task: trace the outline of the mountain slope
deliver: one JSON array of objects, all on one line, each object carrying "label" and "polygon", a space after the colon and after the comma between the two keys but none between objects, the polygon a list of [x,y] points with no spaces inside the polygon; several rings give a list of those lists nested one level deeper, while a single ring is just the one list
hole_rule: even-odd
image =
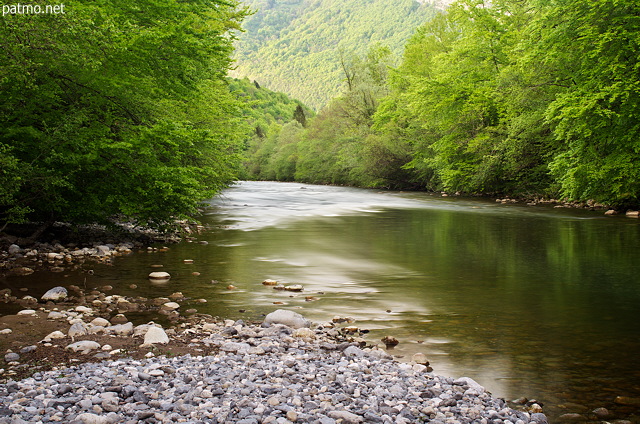
[{"label": "mountain slope", "polygon": [[246,32],[239,35],[240,39],[236,44],[237,70],[232,74],[237,77],[248,77],[273,90],[284,92],[316,109],[323,107],[330,99],[338,94],[344,82],[341,66],[341,57],[348,62],[352,57],[364,55],[372,44],[378,43],[389,47],[399,58],[404,45],[417,27],[432,16],[437,8],[430,2],[421,3],[414,0],[398,0],[391,3],[387,0],[247,0],[247,4],[257,12],[245,20],[244,27]]}]

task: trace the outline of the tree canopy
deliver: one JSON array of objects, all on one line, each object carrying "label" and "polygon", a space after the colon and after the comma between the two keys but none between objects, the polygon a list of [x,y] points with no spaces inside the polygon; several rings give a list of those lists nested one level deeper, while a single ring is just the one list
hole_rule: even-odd
[{"label": "tree canopy", "polygon": [[226,75],[231,63],[234,35],[247,12],[233,0],[200,0],[194,3],[171,0],[110,1],[71,1],[65,2],[65,14],[6,15],[0,23],[0,209],[0,229],[7,223],[18,223],[27,220],[45,222],[60,220],[76,223],[107,222],[116,215],[140,224],[162,227],[195,211],[199,201],[206,199],[235,179],[239,168],[242,136],[241,104],[229,92]]},{"label": "tree canopy", "polygon": [[[381,49],[346,61],[339,55],[344,78],[343,92],[297,135],[294,176],[303,181],[379,186],[422,188],[455,192],[558,197],[578,201],[594,201],[621,207],[640,204],[640,60],[640,6],[631,0],[554,0],[458,0],[441,14],[421,25],[407,43],[399,66],[393,66],[393,61],[376,61]],[[373,70],[379,66],[380,77]],[[367,78],[357,81],[359,75]]]}]

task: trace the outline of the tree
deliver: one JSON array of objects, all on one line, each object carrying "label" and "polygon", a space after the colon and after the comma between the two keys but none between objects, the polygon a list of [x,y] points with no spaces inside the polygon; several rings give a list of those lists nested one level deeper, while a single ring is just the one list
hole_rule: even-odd
[{"label": "tree", "polygon": [[541,12],[531,26],[528,34],[531,44],[530,54],[525,58],[527,64],[538,61],[553,71],[539,77],[539,84],[554,84],[562,88],[545,110],[545,118],[552,126],[557,144],[557,151],[549,164],[552,174],[557,181],[562,195],[575,200],[591,199],[617,205],[638,204],[640,199],[640,121],[638,114],[640,103],[640,5],[635,1],[561,1],[538,5]]},{"label": "tree", "polygon": [[205,0],[195,3],[168,0],[129,2],[123,0],[88,2],[71,0],[65,4],[65,15],[18,15],[5,17],[0,26],[0,161],[3,165],[0,180],[8,184],[0,186],[0,226],[27,220],[49,223],[59,220],[75,223],[109,223],[114,215],[163,229],[177,218],[193,214],[200,201],[210,197],[233,180],[238,172],[241,125],[236,117],[240,105],[229,93],[225,78],[230,65],[233,36],[246,12],[233,1]]},{"label": "tree", "polygon": [[306,127],[306,116],[304,110],[300,104],[298,104],[295,109],[293,117],[302,127]]}]

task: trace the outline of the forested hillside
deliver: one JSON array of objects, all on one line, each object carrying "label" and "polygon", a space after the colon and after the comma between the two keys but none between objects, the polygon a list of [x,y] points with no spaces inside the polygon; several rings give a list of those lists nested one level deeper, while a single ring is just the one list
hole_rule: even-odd
[{"label": "forested hillside", "polygon": [[295,119],[301,123],[305,123],[307,118],[313,117],[315,114],[311,109],[298,100],[292,99],[284,93],[276,92],[260,86],[256,81],[252,82],[247,78],[241,79],[229,79],[229,85],[230,91],[234,94],[236,98],[242,102],[242,114],[246,122],[250,128],[250,135],[263,136],[271,125],[281,125]]},{"label": "forested hillside", "polygon": [[[621,207],[640,203],[640,4],[631,0],[551,2],[536,0],[461,0],[419,27],[406,45],[400,66],[394,66],[393,53],[381,45],[369,45],[369,52],[347,62],[342,70],[343,92],[303,128],[296,128],[271,141],[275,151],[286,150],[287,155],[274,155],[259,169],[280,168],[277,178],[311,182],[393,187],[406,187],[453,192],[562,197],[579,201],[591,200]],[[273,178],[258,171],[256,178]]]},{"label": "forested hillside", "polygon": [[[236,98],[243,103],[242,114],[249,130],[245,137],[245,156],[252,159],[245,164],[245,172],[238,176],[249,180],[257,175],[262,175],[264,179],[290,179],[275,171],[274,164],[279,161],[272,159],[283,153],[274,151],[273,142],[279,138],[283,127],[300,129],[306,126],[307,119],[311,118],[315,115],[313,111],[299,101],[289,98],[286,94],[272,91],[261,86],[256,82],[245,79],[229,79],[229,88]],[[292,163],[293,159],[287,158],[287,163]]]},{"label": "forested hillside", "polygon": [[232,75],[242,78],[246,76],[273,90],[284,92],[317,110],[338,94],[344,78],[340,59],[365,54],[369,45],[379,42],[389,47],[399,57],[406,42],[417,27],[434,14],[435,9],[430,2],[417,2],[413,0],[398,0],[391,3],[386,0],[247,0],[247,4],[256,12],[247,18],[243,25],[245,31],[236,43],[236,54],[237,68]]}]

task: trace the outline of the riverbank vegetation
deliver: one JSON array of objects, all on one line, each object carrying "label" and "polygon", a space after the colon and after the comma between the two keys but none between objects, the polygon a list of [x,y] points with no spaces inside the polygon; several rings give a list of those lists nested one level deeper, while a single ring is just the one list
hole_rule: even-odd
[{"label": "riverbank vegetation", "polygon": [[8,224],[29,221],[42,223],[46,226],[56,221],[76,223],[107,223],[115,216],[142,225],[164,228],[179,218],[194,214],[199,201],[209,198],[237,178],[240,167],[240,154],[246,129],[241,118],[241,103],[230,93],[226,78],[231,63],[234,35],[247,11],[235,1],[206,0],[195,3],[168,0],[127,2],[123,0],[93,2],[66,1],[64,15],[4,15],[0,27],[0,231]]},{"label": "riverbank vegetation", "polygon": [[[638,205],[640,193],[640,84],[640,6],[630,0],[556,2],[499,0],[489,3],[482,0],[462,0],[451,5],[446,11],[419,27],[406,46],[400,65],[394,66],[393,54],[380,43],[371,47],[367,55],[334,58],[343,71],[344,91],[303,128],[294,123],[268,141],[279,154],[270,155],[265,166],[250,168],[255,178],[380,187],[417,188],[438,191],[529,196],[561,197],[578,201],[592,200],[620,207]],[[276,169],[281,172],[270,173],[263,170]],[[258,160],[252,156],[249,165]]]}]

